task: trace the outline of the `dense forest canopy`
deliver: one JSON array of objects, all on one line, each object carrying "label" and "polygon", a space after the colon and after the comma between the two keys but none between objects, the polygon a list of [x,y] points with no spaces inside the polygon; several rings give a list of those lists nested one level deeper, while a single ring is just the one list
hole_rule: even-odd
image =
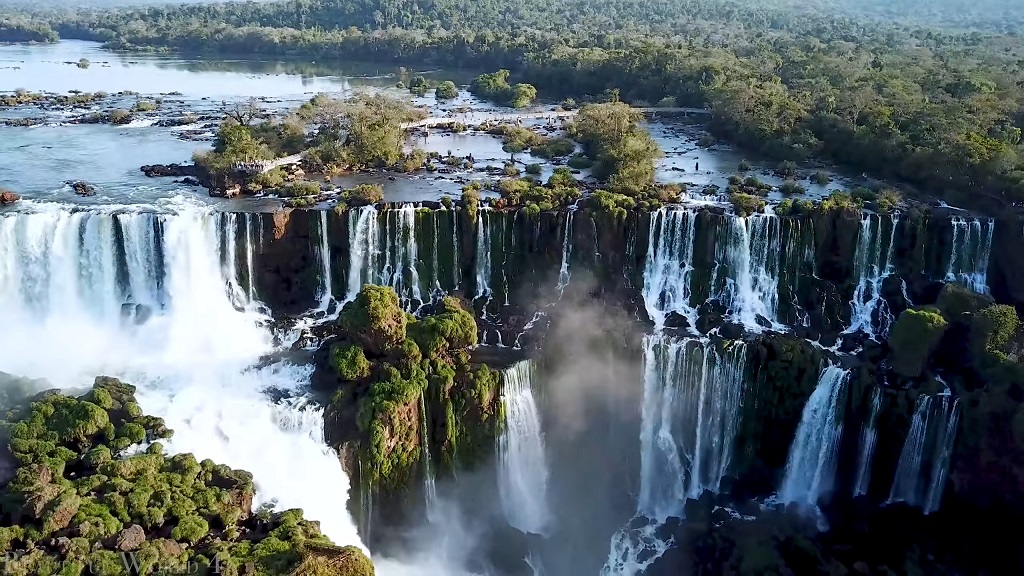
[{"label": "dense forest canopy", "polygon": [[[99,11],[40,12],[0,31],[0,39],[24,40],[27,32],[46,42],[53,37],[99,40],[119,49],[167,49],[195,53],[262,54],[318,60],[361,59],[491,70],[508,69],[511,83],[530,83],[548,100],[570,96],[585,101],[614,89],[630,104],[650,104],[669,97],[683,106],[709,107],[714,113],[710,127],[715,136],[786,162],[818,158],[876,176],[910,183],[922,192],[996,211],[1024,198],[1024,153],[1020,138],[1024,120],[1024,46],[1017,36],[983,31],[958,32],[878,20],[888,12],[869,9],[881,0],[779,0],[739,3],[729,0],[569,0],[560,3],[528,0],[291,0],[285,2],[196,4]],[[951,0],[943,2],[885,2],[886,9],[953,16],[978,12],[981,6],[998,6],[1016,16],[1024,9],[1006,2]]]}]

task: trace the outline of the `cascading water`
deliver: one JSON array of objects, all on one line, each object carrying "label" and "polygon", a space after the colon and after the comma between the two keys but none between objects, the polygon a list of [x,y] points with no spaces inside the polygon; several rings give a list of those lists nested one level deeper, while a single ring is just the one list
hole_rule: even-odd
[{"label": "cascading water", "polygon": [[870,487],[871,471],[877,440],[877,426],[882,404],[882,389],[877,386],[872,389],[870,409],[867,420],[863,424],[860,439],[857,473],[853,490],[853,496],[866,495]]},{"label": "cascading water", "polygon": [[945,278],[946,282],[957,282],[978,293],[988,293],[987,274],[995,225],[994,219],[981,220],[952,217],[951,222],[953,230],[952,248]]},{"label": "cascading water", "polygon": [[778,501],[816,506],[819,499],[831,490],[837,461],[839,444],[841,439],[844,398],[849,372],[831,364],[821,370],[816,387],[805,405],[787,461],[783,483],[778,496]]},{"label": "cascading water", "polygon": [[734,451],[745,383],[746,345],[740,341],[728,343],[723,351],[711,341],[693,338],[675,339],[662,335],[649,335],[644,338],[644,394],[641,430],[641,475],[636,520],[613,537],[608,561],[602,570],[603,575],[631,575],[640,573],[664,552],[668,544],[657,539],[654,530],[669,517],[681,517],[686,500],[699,497],[704,491],[717,492],[728,470]]},{"label": "cascading water", "polygon": [[318,293],[318,305],[317,310],[321,312],[327,312],[333,300],[333,288],[331,255],[327,213],[326,211],[319,211],[319,230],[320,242],[318,254],[320,261],[320,287]]},{"label": "cascading water", "polygon": [[[251,303],[231,301],[237,276],[226,264],[237,260],[221,248],[220,231],[233,229],[226,216],[176,200],[166,204],[169,213],[113,212],[77,212],[58,205],[32,206],[36,212],[0,216],[0,313],[8,333],[17,335],[0,348],[0,370],[21,375],[45,378],[58,387],[79,388],[100,373],[120,377],[138,387],[137,397],[145,411],[163,417],[176,434],[166,445],[171,452],[186,452],[253,472],[259,501],[277,500],[284,508],[303,508],[337,544],[360,544],[345,505],[348,482],[333,451],[324,444],[320,410],[295,400],[275,404],[262,392],[270,387],[300,396],[310,369],[280,362],[260,369],[250,367],[263,355],[273,350],[272,336],[265,327],[268,319]],[[120,321],[121,305],[128,302],[153,306],[154,314],[134,324]]]},{"label": "cascading water", "polygon": [[693,245],[696,222],[696,212],[689,209],[661,208],[651,214],[642,293],[646,311],[657,327],[663,326],[668,314],[674,312],[687,318],[691,327],[696,326],[697,312],[691,304],[690,282],[693,269]]},{"label": "cascading water", "polygon": [[489,218],[484,216],[489,212],[482,207],[478,210],[477,217],[476,246],[475,277],[476,290],[474,299],[483,298],[489,300],[492,293],[490,285],[492,270],[491,261],[491,234],[488,226]]},{"label": "cascading water", "polygon": [[566,216],[563,242],[561,263],[559,271],[559,278],[557,288],[561,296],[570,279],[570,273],[569,268],[573,244],[572,240],[573,220],[577,208],[575,204],[566,211]]},{"label": "cascading water", "polygon": [[424,467],[424,495],[428,520],[433,522],[435,518],[435,512],[437,505],[437,494],[435,477],[429,443],[429,434],[425,394],[421,392],[419,401],[420,409],[421,428],[420,433]]},{"label": "cascading water", "polygon": [[866,213],[862,215],[855,257],[855,272],[858,282],[853,298],[850,302],[851,312],[851,325],[844,333],[853,333],[861,330],[872,338],[887,336],[894,319],[888,305],[881,293],[883,280],[895,272],[893,264],[893,253],[899,220],[898,213],[892,216],[891,226],[886,236],[881,216]]},{"label": "cascading water", "polygon": [[532,361],[526,360],[517,363],[503,372],[503,388],[502,401],[506,419],[506,426],[498,441],[498,487],[504,511],[510,525],[524,533],[545,534],[551,520],[547,499],[547,486],[549,470],[546,458],[540,416],[532,388],[533,372]]},{"label": "cascading water", "polygon": [[772,328],[780,330],[785,328],[777,322],[779,276],[782,244],[781,237],[781,227],[778,217],[771,214],[755,214],[747,217],[727,216],[721,228],[716,243],[716,266],[712,285],[718,287],[716,298],[730,310],[731,317],[751,331],[760,332],[766,322]]},{"label": "cascading water", "polygon": [[959,399],[952,397],[948,392],[937,395],[920,395],[916,400],[915,411],[907,438],[903,446],[888,502],[902,502],[921,507],[926,515],[939,509],[948,473],[949,461],[953,450],[960,413]]},{"label": "cascading water", "polygon": [[[373,205],[350,210],[348,215],[350,256],[346,302],[354,299],[364,284],[386,285],[394,288],[406,309],[414,309],[431,300],[433,295],[445,293],[459,286],[456,220],[451,218],[452,232],[449,236],[453,243],[449,262],[442,261],[440,242],[441,234],[439,214],[448,212],[443,210],[433,211],[428,223],[433,225],[432,242],[424,242],[425,250],[420,245],[421,239],[417,229],[417,215],[421,209],[412,204],[380,211]],[[451,266],[451,273],[446,273],[446,266]]]}]

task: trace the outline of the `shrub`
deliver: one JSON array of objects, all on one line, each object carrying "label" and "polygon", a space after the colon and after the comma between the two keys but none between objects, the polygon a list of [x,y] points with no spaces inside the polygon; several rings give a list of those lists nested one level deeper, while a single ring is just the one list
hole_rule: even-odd
[{"label": "shrub", "polygon": [[435,88],[435,97],[438,99],[453,99],[457,97],[459,92],[455,84],[451,81],[444,81]]},{"label": "shrub", "polygon": [[128,110],[120,109],[115,109],[110,112],[109,119],[112,124],[121,125],[130,123],[132,119],[132,114]]},{"label": "shrub", "polygon": [[861,203],[855,200],[848,194],[838,191],[833,191],[830,195],[820,203],[820,211],[827,213],[833,211],[844,211],[848,212],[855,211],[860,211],[861,207]]},{"label": "shrub", "polygon": [[745,172],[751,170],[751,166],[749,162],[745,160],[741,160],[738,165],[738,170],[742,172]]},{"label": "shrub", "polygon": [[314,196],[319,195],[322,191],[319,183],[308,181],[295,181],[286,184],[278,189],[279,195],[292,198]]},{"label": "shrub", "polygon": [[541,165],[536,163],[530,163],[525,168],[525,173],[533,175],[537,175],[541,174]]},{"label": "shrub", "polygon": [[738,216],[745,217],[763,211],[766,204],[762,198],[754,195],[743,193],[732,193],[730,198],[734,211]]},{"label": "shrub", "polygon": [[1014,336],[1019,326],[1019,319],[1013,306],[1001,304],[994,304],[983,309],[974,316],[971,326],[972,336],[978,352],[984,351],[1002,359],[1005,355],[1004,351]]},{"label": "shrub", "polygon": [[901,201],[901,197],[899,193],[894,190],[888,189],[881,192],[878,197],[877,203],[879,212],[884,213],[890,213],[897,209]]},{"label": "shrub", "polygon": [[377,355],[383,354],[400,345],[406,338],[407,317],[401,307],[397,294],[393,288],[380,286],[366,285],[360,291],[354,301],[345,306],[339,321],[351,336],[358,339],[367,351]]},{"label": "shrub", "polygon": [[818,171],[813,175],[812,180],[815,183],[823,186],[829,184],[831,181],[831,177],[826,172],[822,171]]},{"label": "shrub", "polygon": [[785,180],[780,187],[780,192],[787,195],[802,194],[806,191],[804,187],[799,184],[794,180]]},{"label": "shrub", "polygon": [[383,190],[382,186],[375,184],[361,184],[343,192],[341,196],[344,201],[351,206],[365,206],[379,203],[383,201]]},{"label": "shrub", "polygon": [[209,530],[209,526],[206,520],[198,516],[190,515],[181,519],[178,524],[172,530],[171,535],[175,540],[188,542],[193,544],[201,539]]}]

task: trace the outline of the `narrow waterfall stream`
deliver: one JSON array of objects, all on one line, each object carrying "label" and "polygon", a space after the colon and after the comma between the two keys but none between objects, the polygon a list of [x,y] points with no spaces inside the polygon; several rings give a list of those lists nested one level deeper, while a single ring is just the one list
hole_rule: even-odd
[{"label": "narrow waterfall stream", "polygon": [[945,276],[946,282],[957,282],[966,286],[978,293],[988,293],[987,276],[995,225],[995,221],[991,219],[982,220],[977,218],[967,219],[953,216],[951,223],[953,231],[952,250]]},{"label": "narrow waterfall stream", "polygon": [[421,423],[420,434],[423,456],[424,490],[424,495],[427,517],[432,524],[437,518],[437,510],[438,502],[437,497],[436,482],[429,442],[429,430],[425,394],[421,392],[419,401],[420,409],[420,419]]},{"label": "narrow waterfall stream", "polygon": [[533,390],[533,366],[531,361],[524,360],[503,371],[504,387],[502,402],[506,417],[506,428],[499,438],[498,453],[498,485],[503,509],[510,525],[523,533],[545,534],[552,521],[547,500],[547,490],[549,470],[546,456],[540,416]]},{"label": "narrow waterfall stream", "polygon": [[752,332],[760,332],[765,326],[780,330],[785,329],[778,321],[778,288],[782,246],[780,221],[773,214],[755,214],[745,217],[727,217],[716,242],[716,267],[712,285],[718,287],[717,298],[731,311],[731,317]]},{"label": "narrow waterfall stream", "polygon": [[866,213],[862,215],[855,257],[855,274],[858,281],[851,303],[851,323],[846,333],[862,331],[872,338],[886,337],[892,324],[895,320],[881,292],[883,281],[894,273],[893,258],[894,245],[899,222],[898,214],[893,215],[887,235],[881,216]]},{"label": "narrow waterfall stream", "polygon": [[857,471],[853,491],[854,497],[867,494],[870,486],[871,472],[877,440],[878,419],[881,411],[882,403],[882,389],[877,386],[872,389],[870,409],[867,420],[863,424],[860,439]]},{"label": "narrow waterfall stream", "polygon": [[566,210],[566,215],[563,236],[562,254],[557,288],[561,296],[570,281],[570,263],[573,245],[572,239],[573,229],[573,220],[577,207],[574,205]]},{"label": "narrow waterfall stream", "polygon": [[816,506],[819,498],[828,494],[832,489],[842,431],[843,406],[849,372],[829,363],[820,373],[816,387],[805,405],[793,443],[790,448],[783,481],[778,497],[781,502],[805,504],[809,506]]},{"label": "narrow waterfall stream", "polygon": [[920,395],[917,399],[910,429],[900,454],[899,462],[888,502],[902,502],[922,508],[925,514],[936,511],[940,504],[948,473],[948,469],[960,416],[960,401],[947,393],[936,395]]},{"label": "narrow waterfall stream", "polygon": [[651,214],[648,243],[644,269],[642,294],[646,311],[657,327],[663,326],[667,315],[674,312],[687,318],[691,327],[696,325],[697,311],[691,304],[690,280],[693,269],[693,246],[696,218],[696,211],[661,208]]}]

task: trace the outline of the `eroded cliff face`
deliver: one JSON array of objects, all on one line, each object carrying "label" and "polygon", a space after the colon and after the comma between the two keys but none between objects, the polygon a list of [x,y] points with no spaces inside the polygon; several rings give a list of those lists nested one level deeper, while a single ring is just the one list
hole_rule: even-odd
[{"label": "eroded cliff face", "polygon": [[[339,212],[293,211],[286,216],[259,213],[238,219],[238,237],[254,237],[252,259],[257,297],[276,312],[299,313],[322,306],[326,293],[339,304],[353,301],[364,283],[392,286],[402,309],[425,311],[444,294],[459,296],[473,312],[477,342],[531,347],[542,344],[544,319],[559,312],[564,290],[574,290],[687,338],[712,333],[714,341],[746,341],[746,379],[729,487],[739,495],[767,495],[781,486],[799,426],[824,368],[830,361],[846,372],[836,418],[840,428],[831,498],[839,502],[858,496],[881,502],[893,499],[895,479],[902,475],[916,486],[900,498],[925,507],[930,485],[942,479],[925,469],[942,456],[935,439],[941,425],[952,426],[955,450],[948,456],[948,489],[935,498],[984,505],[1021,500],[1019,480],[1024,470],[1000,456],[1017,452],[1022,391],[1013,345],[1005,347],[1008,364],[993,363],[962,351],[958,342],[971,335],[972,317],[994,301],[980,299],[968,313],[950,309],[940,296],[945,283],[965,285],[967,294],[989,292],[996,302],[1024,307],[1024,249],[1024,227],[1018,221],[975,219],[953,211],[916,209],[892,216],[836,210],[797,216],[756,215],[741,219],[714,207],[671,208],[616,216],[588,209],[536,214],[479,209],[473,214],[458,207],[377,206]],[[399,404],[401,425],[385,425],[388,450],[404,445],[411,465],[401,478],[418,478],[422,427],[409,422],[424,412],[428,441],[440,465],[472,465],[446,456],[452,419],[470,429],[484,421],[494,397],[455,402],[451,386],[426,386],[427,393]],[[944,325],[924,351],[889,340],[900,322],[924,322],[925,327]],[[367,432],[328,423],[333,445],[340,447],[354,479],[366,477],[352,445]],[[330,388],[351,390],[346,400],[333,403],[329,413],[336,422],[359,422],[358,401],[369,389],[365,378],[361,388],[335,382]],[[929,452],[922,468],[907,470],[903,462],[916,433]],[[454,387],[469,390],[478,384],[471,361],[455,366]],[[947,388],[960,399],[955,410],[944,400]],[[483,440],[482,454],[494,447]]]}]

